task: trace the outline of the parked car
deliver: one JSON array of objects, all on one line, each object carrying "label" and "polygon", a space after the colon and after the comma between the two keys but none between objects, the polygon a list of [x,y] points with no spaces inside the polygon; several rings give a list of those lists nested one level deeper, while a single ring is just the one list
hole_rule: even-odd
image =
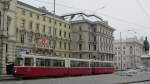
[{"label": "parked car", "polygon": [[138,71],[133,69],[130,69],[126,71],[130,74],[137,74]]}]

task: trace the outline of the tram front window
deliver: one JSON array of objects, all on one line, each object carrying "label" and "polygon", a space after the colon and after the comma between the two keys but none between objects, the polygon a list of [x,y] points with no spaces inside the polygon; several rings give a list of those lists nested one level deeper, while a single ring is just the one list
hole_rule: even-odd
[{"label": "tram front window", "polygon": [[25,58],[25,62],[24,65],[27,66],[33,66],[34,65],[34,61],[33,58]]},{"label": "tram front window", "polygon": [[23,58],[16,58],[15,65],[16,66],[23,66]]}]

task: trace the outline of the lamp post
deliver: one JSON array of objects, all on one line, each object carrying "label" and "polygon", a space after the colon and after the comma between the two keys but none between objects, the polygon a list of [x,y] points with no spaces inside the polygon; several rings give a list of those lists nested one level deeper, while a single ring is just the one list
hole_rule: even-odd
[{"label": "lamp post", "polygon": [[122,65],[123,64],[122,59],[122,35],[120,31],[120,51],[121,63],[121,70],[123,70]]},{"label": "lamp post", "polygon": [[53,42],[52,51],[52,55],[55,56],[56,52],[55,53],[56,41],[55,42],[56,39],[56,35],[55,35],[57,31],[56,32],[55,25],[55,2],[57,1],[54,0],[53,15]]},{"label": "lamp post", "polygon": [[[131,68],[136,68],[136,62],[135,49],[136,49],[135,46],[136,48],[135,43],[133,40],[134,44],[133,42],[133,67]],[[134,34],[138,33],[136,31],[132,30],[127,30],[133,32]]]}]

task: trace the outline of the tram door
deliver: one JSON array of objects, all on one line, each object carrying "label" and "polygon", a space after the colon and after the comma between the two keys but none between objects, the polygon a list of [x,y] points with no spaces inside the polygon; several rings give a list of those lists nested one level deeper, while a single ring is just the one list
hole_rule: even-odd
[{"label": "tram door", "polygon": [[14,63],[8,63],[6,66],[6,70],[7,74],[13,74]]}]

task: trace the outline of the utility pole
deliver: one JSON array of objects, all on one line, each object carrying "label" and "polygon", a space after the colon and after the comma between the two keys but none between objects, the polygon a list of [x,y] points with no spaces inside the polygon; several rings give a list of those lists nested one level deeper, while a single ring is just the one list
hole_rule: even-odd
[{"label": "utility pole", "polygon": [[56,1],[54,0],[53,15],[53,49],[52,47],[53,51],[52,53],[54,53],[51,55],[55,56],[56,54],[55,50],[56,44],[56,32],[57,32],[55,28],[55,6],[56,2],[55,4]]},{"label": "utility pole", "polygon": [[122,36],[120,31],[120,50],[121,62],[121,70],[123,70],[122,67]]}]

